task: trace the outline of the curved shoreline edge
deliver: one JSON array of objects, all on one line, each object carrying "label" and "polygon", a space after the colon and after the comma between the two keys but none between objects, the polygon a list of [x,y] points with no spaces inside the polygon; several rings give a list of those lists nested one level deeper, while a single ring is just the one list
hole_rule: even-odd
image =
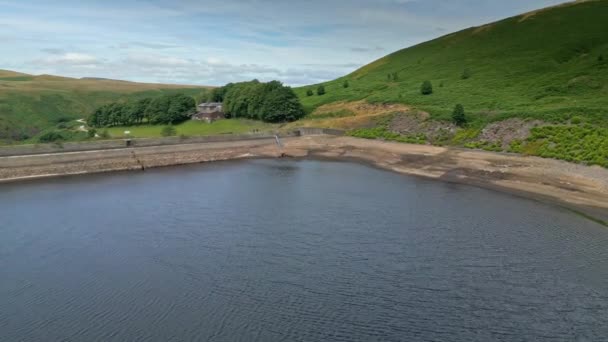
[{"label": "curved shoreline edge", "polygon": [[574,164],[556,160],[516,155],[422,145],[417,145],[326,135],[310,135],[308,136],[283,138],[281,148],[276,143],[274,138],[236,141],[197,143],[163,146],[140,147],[117,149],[0,157],[0,182],[14,182],[34,179],[115,171],[142,170],[149,168],[235,159],[288,157],[360,162],[394,172],[455,183],[467,184],[509,193],[559,205],[608,227],[608,169]]}]

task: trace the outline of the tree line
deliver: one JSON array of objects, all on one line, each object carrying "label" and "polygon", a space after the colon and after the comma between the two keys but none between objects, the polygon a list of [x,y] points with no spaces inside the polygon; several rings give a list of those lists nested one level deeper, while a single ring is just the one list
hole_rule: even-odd
[{"label": "tree line", "polygon": [[192,97],[182,94],[173,94],[171,95],[166,95],[156,98],[148,98],[127,102],[116,102],[105,105],[98,108],[90,115],[87,122],[89,126],[94,127],[123,126],[138,124],[145,122],[152,124],[169,124],[178,123],[189,119],[192,114],[196,111],[196,105],[195,101]]},{"label": "tree line", "polygon": [[213,89],[208,95],[207,100],[213,102],[222,102],[224,111],[227,117],[236,118],[245,118],[270,122],[279,122],[294,121],[304,116],[305,113],[299,99],[292,89],[278,81],[273,81],[266,83],[261,82],[257,80],[246,82],[230,83],[222,87]]}]

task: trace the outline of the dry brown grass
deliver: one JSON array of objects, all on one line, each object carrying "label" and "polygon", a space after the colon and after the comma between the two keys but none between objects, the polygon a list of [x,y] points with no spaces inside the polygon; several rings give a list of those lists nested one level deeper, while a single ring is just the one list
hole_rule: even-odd
[{"label": "dry brown grass", "polygon": [[[354,129],[369,126],[374,123],[375,119],[381,116],[397,112],[407,112],[411,109],[405,105],[397,104],[371,104],[364,101],[358,101],[354,102],[340,102],[324,105],[318,108],[305,119],[286,125],[285,128],[306,127],[314,127],[340,129]],[[324,115],[340,112],[349,112],[353,115],[342,117],[328,118],[324,118]]]}]

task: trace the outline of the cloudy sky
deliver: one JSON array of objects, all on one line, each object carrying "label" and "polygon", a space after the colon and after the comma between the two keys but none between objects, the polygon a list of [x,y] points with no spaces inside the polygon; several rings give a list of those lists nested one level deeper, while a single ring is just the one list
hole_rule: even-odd
[{"label": "cloudy sky", "polygon": [[565,1],[558,0],[266,0],[0,0],[0,68],[36,74],[52,74],[75,77],[100,77],[149,82],[214,85],[256,78],[263,80],[278,79],[290,85],[312,84],[339,77],[393,51],[455,31]]}]

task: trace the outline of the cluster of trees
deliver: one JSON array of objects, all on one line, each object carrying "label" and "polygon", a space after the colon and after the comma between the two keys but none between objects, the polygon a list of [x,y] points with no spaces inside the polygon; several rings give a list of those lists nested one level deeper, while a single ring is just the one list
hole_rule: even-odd
[{"label": "cluster of trees", "polygon": [[174,94],[170,95],[165,95],[154,99],[148,98],[124,103],[118,102],[105,105],[96,109],[88,118],[88,125],[92,127],[104,127],[111,126],[140,124],[144,122],[152,124],[169,124],[176,123],[187,120],[196,110],[196,105],[195,101],[192,97],[181,94]]},{"label": "cluster of trees", "polygon": [[222,102],[224,111],[228,117],[253,119],[268,122],[277,122],[294,121],[304,116],[305,112],[297,96],[290,87],[284,86],[280,81],[273,81],[266,83],[259,82],[257,79],[249,82],[231,83],[223,87],[214,89],[209,95],[208,100],[215,102]]}]

